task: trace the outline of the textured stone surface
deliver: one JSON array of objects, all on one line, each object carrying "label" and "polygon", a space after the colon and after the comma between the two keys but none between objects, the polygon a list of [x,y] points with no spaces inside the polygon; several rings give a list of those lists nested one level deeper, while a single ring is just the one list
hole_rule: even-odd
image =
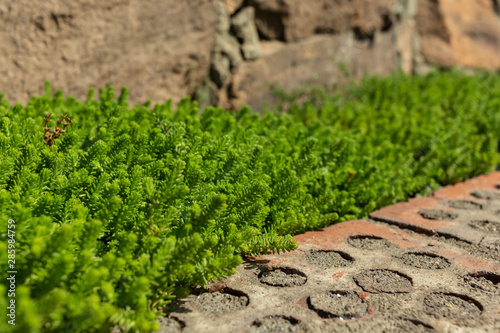
[{"label": "textured stone surface", "polygon": [[294,41],[306,38],[316,33],[338,33],[345,32],[357,27],[364,32],[371,33],[384,26],[384,15],[389,15],[393,9],[394,1],[386,0],[363,0],[359,1],[343,0],[321,0],[313,1],[291,0],[248,0],[248,4],[256,8],[256,23],[260,33],[264,38],[272,40]]},{"label": "textured stone surface", "polygon": [[400,64],[402,71],[406,74],[411,74],[413,71],[413,61],[414,53],[412,45],[413,45],[413,33],[415,29],[415,21],[411,20],[401,25],[400,32],[401,34],[398,40],[398,53]]},{"label": "textured stone surface", "polygon": [[227,12],[230,14],[234,14],[242,5],[244,1],[245,0],[224,0]]},{"label": "textured stone surface", "polygon": [[337,63],[344,63],[354,79],[366,74],[386,75],[399,67],[406,73],[421,73],[436,65],[446,68],[456,66],[500,69],[500,10],[497,0],[281,0],[152,0],[144,2],[137,0],[114,0],[110,1],[84,0],[68,1],[56,0],[38,1],[0,1],[0,51],[3,57],[0,66],[0,89],[11,102],[27,102],[30,96],[43,93],[43,82],[49,80],[57,90],[84,99],[90,87],[100,88],[110,81],[119,89],[123,85],[129,86],[131,103],[142,103],[148,99],[155,103],[173,98],[175,103],[188,94],[198,98],[198,86],[207,86],[207,80],[211,80],[217,88],[215,94],[210,84],[210,98],[202,102],[204,106],[215,101],[219,106],[234,107],[249,104],[259,111],[264,101],[274,104],[268,86],[274,82],[286,89],[300,88],[307,82],[329,86],[347,81]]},{"label": "textured stone surface", "polygon": [[226,10],[223,3],[219,2],[216,6],[217,19],[216,24],[214,43],[212,53],[211,63],[209,77],[220,88],[223,86],[231,75],[231,69],[240,65],[243,60],[240,50],[240,44],[234,35],[230,33],[231,23],[230,16]]},{"label": "textured stone surface", "polygon": [[454,64],[459,65],[473,67],[480,67],[488,69],[496,69],[500,68],[500,19],[494,8],[495,1],[491,0],[478,0],[474,1],[464,0],[440,0],[441,7],[444,14],[445,23],[449,31],[450,37],[450,44],[452,48]]},{"label": "textured stone surface", "polygon": [[[456,200],[482,200],[481,214],[493,214],[500,209],[500,202],[494,194],[500,194],[500,171],[438,190],[431,196],[387,207],[372,214],[373,219],[343,222],[317,231],[308,232],[294,237],[300,247],[295,251],[281,254],[247,258],[234,275],[209,286],[208,292],[232,290],[234,295],[248,296],[248,306],[236,308],[222,314],[208,316],[197,308],[200,296],[192,295],[167,310],[167,315],[183,324],[182,332],[254,332],[261,326],[263,331],[314,332],[498,332],[500,328],[500,259],[494,255],[484,258],[479,250],[488,236],[491,241],[500,240],[500,234],[492,235],[486,230],[472,236],[466,222],[480,211],[450,207],[449,202]],[[308,279],[302,284],[261,283],[262,276],[267,272],[276,272]],[[417,212],[437,207],[442,210],[454,212],[459,216],[454,220],[425,220]],[[349,259],[349,265],[338,264],[339,256],[330,256],[334,264],[323,263],[329,256],[323,256],[320,264],[310,258],[319,254],[341,254]],[[491,194],[484,199],[480,199],[469,194],[478,192]],[[211,308],[226,307],[226,302],[214,302],[210,303]],[[490,253],[500,253],[499,249],[489,249]],[[462,243],[456,239],[468,239]]]},{"label": "textured stone surface", "polygon": [[232,28],[236,35],[241,41],[241,48],[243,56],[247,60],[253,60],[257,58],[261,55],[262,51],[260,46],[259,37],[256,29],[254,20],[255,12],[254,8],[250,7],[245,7],[232,18]]},{"label": "textured stone surface", "polygon": [[405,74],[410,74],[414,72],[415,67],[416,49],[415,45],[417,32],[416,22],[417,0],[409,0],[407,1],[401,1],[395,9],[395,13],[400,17],[400,22],[395,25],[396,46],[396,50],[398,58],[398,62],[400,67]]},{"label": "textured stone surface", "polygon": [[487,0],[470,1],[466,0],[419,0],[418,5],[417,25],[420,35],[421,54],[427,63],[436,64],[442,67],[461,66],[494,69],[500,69],[500,21],[495,8],[495,1]]},{"label": "textured stone surface", "polygon": [[71,1],[51,0],[43,1],[0,1],[0,53],[2,57],[0,64],[0,88],[9,100],[26,102],[31,95],[43,93],[44,80],[52,81],[54,87],[80,98],[86,97],[89,87],[99,88],[112,81],[117,88],[125,84],[129,87],[132,101],[140,102],[149,99],[160,102],[173,97],[177,100],[191,93],[197,85],[201,83],[208,73],[212,46],[214,40],[215,0],[163,1],[114,0],[110,1],[84,0]]},{"label": "textured stone surface", "polygon": [[448,29],[445,24],[442,11],[438,1],[432,0],[418,0],[418,9],[416,19],[416,23],[420,37],[420,48],[421,54],[426,63],[433,65],[436,64],[446,68],[453,66],[453,51],[450,42],[450,35]]},{"label": "textured stone surface", "polygon": [[[377,34],[372,44],[356,40],[353,32],[347,32],[342,34],[330,35],[317,35],[295,43],[285,43],[277,41],[262,42],[263,55],[254,62],[246,62],[236,69],[230,91],[233,107],[242,104],[248,104],[258,111],[264,102],[273,103],[273,97],[269,88],[272,84],[276,84],[285,89],[292,89],[309,83],[330,86],[340,80],[343,76],[338,64],[344,62],[352,77],[358,78],[367,73],[382,75],[386,75],[397,68],[396,53],[386,51],[395,47],[392,32],[382,32]],[[372,66],[375,62],[378,66]]]}]

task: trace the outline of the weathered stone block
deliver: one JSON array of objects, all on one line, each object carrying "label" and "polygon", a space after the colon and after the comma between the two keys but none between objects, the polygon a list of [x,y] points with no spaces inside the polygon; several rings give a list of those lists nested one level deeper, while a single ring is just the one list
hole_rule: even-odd
[{"label": "weathered stone block", "polygon": [[449,32],[450,38],[450,44],[453,51],[453,59],[454,65],[473,67],[479,67],[493,70],[500,68],[500,20],[495,10],[494,1],[490,0],[478,0],[474,1],[462,0],[440,0],[440,4],[444,19],[444,22]]},{"label": "weathered stone block", "polygon": [[427,63],[440,65],[442,67],[461,66],[494,69],[500,68],[500,21],[496,12],[494,1],[488,0],[469,1],[465,0],[419,0],[418,6],[417,25],[420,36],[421,55]]},{"label": "weathered stone block", "polygon": [[343,75],[338,62],[344,62],[351,75],[358,78],[365,74],[373,74],[386,75],[397,68],[396,53],[391,51],[395,49],[393,37],[391,32],[379,33],[374,36],[373,44],[357,41],[352,31],[341,34],[333,35],[318,35],[296,43],[285,43],[277,41],[262,42],[263,53],[262,57],[252,62],[244,62],[234,73],[230,92],[233,98],[229,106],[236,107],[243,104],[248,104],[257,111],[261,109],[263,102],[273,103],[273,97],[269,89],[271,84],[276,83],[281,87],[288,89],[298,88],[308,83],[330,86],[342,79]]},{"label": "weathered stone block", "polygon": [[253,60],[257,58],[261,55],[262,51],[259,40],[259,37],[254,23],[255,11],[253,7],[246,7],[235,15],[232,19],[232,28],[236,35],[241,41],[241,47],[243,55],[246,60]]},{"label": "weathered stone block", "polygon": [[385,19],[389,17],[396,8],[394,1],[386,0],[364,0],[360,1],[342,0],[323,0],[313,1],[291,0],[250,0],[246,3],[256,8],[256,25],[261,35],[265,38],[271,40],[294,41],[306,38],[316,33],[338,33],[345,32],[357,27],[362,31],[371,32],[382,27],[386,24]]},{"label": "weathered stone block", "polygon": [[65,93],[84,99],[90,87],[99,88],[112,81],[117,88],[125,84],[129,87],[131,100],[135,102],[149,100],[163,102],[172,97],[176,101],[192,92],[205,78],[209,70],[212,47],[214,43],[214,28],[216,19],[215,0],[166,1],[162,0],[143,1],[133,0],[100,1],[92,0],[62,1],[58,0],[44,1],[19,0],[0,2],[0,51],[2,58],[0,65],[0,89],[11,102],[19,101],[26,102],[30,96],[43,93],[44,81],[49,80],[55,88],[62,88]]},{"label": "weathered stone block", "polygon": [[243,60],[240,49],[240,44],[236,38],[230,31],[231,24],[230,17],[223,3],[219,1],[216,5],[217,20],[216,25],[214,43],[212,51],[212,55],[210,71],[210,77],[212,81],[216,83],[219,88],[223,86],[231,74],[231,69],[239,66]]}]

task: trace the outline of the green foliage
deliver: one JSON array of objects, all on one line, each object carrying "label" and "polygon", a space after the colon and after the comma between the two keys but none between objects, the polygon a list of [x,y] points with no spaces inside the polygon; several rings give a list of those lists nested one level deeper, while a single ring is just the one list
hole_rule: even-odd
[{"label": "green foliage", "polygon": [[[126,88],[116,100],[112,86],[102,89],[99,101],[93,100],[93,90],[85,102],[63,97],[60,92],[33,98],[27,106],[10,106],[0,98],[0,213],[1,219],[0,250],[2,262],[7,262],[7,219],[16,220],[16,326],[0,323],[1,332],[106,332],[115,324],[132,332],[150,332],[156,329],[155,317],[175,298],[186,296],[191,288],[231,274],[242,260],[239,255],[287,251],[297,248],[290,235],[350,219],[366,217],[371,210],[417,195],[426,194],[441,185],[450,184],[490,171],[499,163],[500,123],[500,78],[483,72],[473,77],[452,72],[431,74],[425,77],[408,77],[398,74],[385,79],[372,78],[331,96],[317,89],[306,103],[297,102],[293,96],[281,95],[287,107],[261,117],[244,108],[238,112],[209,108],[200,114],[195,104],[185,98],[174,112],[170,103],[150,107],[146,105],[128,106]],[[74,121],[65,134],[50,147],[43,142],[45,113],[68,116]],[[0,305],[6,308],[7,272],[0,272]]]}]

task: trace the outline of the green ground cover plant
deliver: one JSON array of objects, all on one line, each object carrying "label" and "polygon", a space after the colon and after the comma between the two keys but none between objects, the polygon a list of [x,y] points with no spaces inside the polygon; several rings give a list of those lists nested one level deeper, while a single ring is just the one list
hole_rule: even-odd
[{"label": "green ground cover plant", "polygon": [[[298,94],[280,94],[287,112],[281,108],[259,115],[246,108],[234,112],[210,107],[202,112],[187,98],[174,111],[171,104],[129,106],[126,88],[116,99],[111,86],[101,90],[99,99],[94,99],[92,90],[85,101],[64,97],[60,91],[33,98],[27,106],[12,105],[0,98],[0,256],[2,263],[7,263],[9,250],[15,250],[15,326],[8,324],[5,316],[0,322],[1,332],[108,332],[115,324],[128,331],[150,332],[158,328],[155,318],[176,298],[186,296],[192,288],[233,273],[243,254],[289,251],[297,247],[290,236],[346,220],[365,217],[373,210],[418,195],[425,195],[442,185],[451,184],[494,170],[500,161],[500,77],[486,72],[470,76],[454,71],[417,77],[397,74],[387,78],[370,78],[332,94],[317,90],[307,93],[305,103],[297,102]],[[8,273],[1,269],[0,306],[5,310],[10,303]],[[48,120],[62,119],[53,128]],[[10,227],[16,235],[6,233]]]}]

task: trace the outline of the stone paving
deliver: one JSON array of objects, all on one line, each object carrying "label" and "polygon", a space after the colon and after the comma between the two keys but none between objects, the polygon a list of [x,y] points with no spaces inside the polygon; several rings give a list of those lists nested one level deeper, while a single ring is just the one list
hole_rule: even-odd
[{"label": "stone paving", "polygon": [[212,284],[207,290],[200,290],[172,306],[161,322],[160,332],[452,332],[500,332],[500,171],[452,186],[442,188],[429,197],[420,197],[373,212],[367,220],[349,221],[294,237],[300,246],[297,250],[287,253],[246,258],[235,274],[222,281]]}]

